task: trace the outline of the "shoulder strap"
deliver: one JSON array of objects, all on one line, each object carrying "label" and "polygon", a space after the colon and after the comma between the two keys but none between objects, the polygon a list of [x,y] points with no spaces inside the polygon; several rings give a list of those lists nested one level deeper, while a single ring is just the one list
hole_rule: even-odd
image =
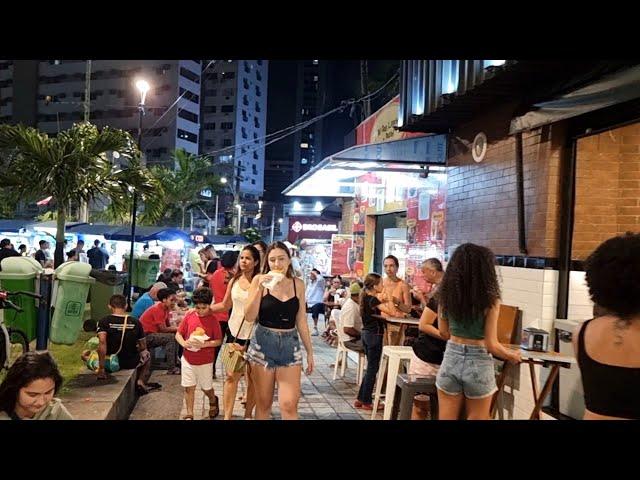
[{"label": "shoulder strap", "polygon": [[297,284],[296,279],[296,278],[294,275],[293,279],[294,287],[294,296],[297,297],[296,282]]},{"label": "shoulder strap", "polygon": [[578,340],[578,358],[587,358],[585,347],[585,331],[587,326],[593,319],[584,322],[579,328],[580,328]]},{"label": "shoulder strap", "polygon": [[129,316],[130,315],[125,315],[123,327],[123,331],[122,333],[120,346],[118,350],[115,354],[116,355],[118,355],[120,352],[122,348],[127,325],[127,320]]}]

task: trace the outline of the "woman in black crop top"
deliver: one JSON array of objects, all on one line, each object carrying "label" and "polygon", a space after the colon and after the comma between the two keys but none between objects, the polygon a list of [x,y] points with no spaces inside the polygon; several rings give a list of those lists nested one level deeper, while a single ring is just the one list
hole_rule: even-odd
[{"label": "woman in black crop top", "polygon": [[[253,322],[257,319],[257,325],[254,329],[246,356],[247,360],[255,367],[251,369],[252,379],[256,388],[256,419],[270,419],[275,385],[277,381],[280,408],[283,419],[298,419],[297,407],[301,391],[302,352],[300,345],[300,338],[307,353],[307,376],[312,373],[314,366],[313,353],[306,313],[305,286],[302,280],[294,277],[289,250],[282,242],[276,242],[267,249],[264,275],[256,275],[252,282],[245,310],[246,321]],[[287,272],[271,289],[264,287],[273,279],[282,276],[270,274],[274,272]]]},{"label": "woman in black crop top", "polygon": [[381,314],[379,306],[389,298],[383,293],[383,286],[382,277],[376,273],[370,273],[365,277],[363,290],[360,299],[360,308],[363,325],[362,332],[362,340],[367,363],[367,367],[354,406],[366,410],[373,410],[372,395],[382,353],[383,345],[384,321],[373,316]]},{"label": "woman in black crop top", "polygon": [[585,322],[577,331],[573,338],[575,351],[582,378],[586,410],[583,419],[640,419],[640,234],[627,234],[606,240],[591,254],[586,263],[586,278],[592,300],[602,311],[604,315]]}]

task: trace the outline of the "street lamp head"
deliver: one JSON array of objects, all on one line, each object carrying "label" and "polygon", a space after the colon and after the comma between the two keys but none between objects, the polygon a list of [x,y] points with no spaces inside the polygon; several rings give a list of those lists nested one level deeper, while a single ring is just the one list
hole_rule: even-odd
[{"label": "street lamp head", "polygon": [[281,218],[279,218],[278,221],[278,223],[283,223],[283,219]]},{"label": "street lamp head", "polygon": [[227,178],[225,177],[221,177],[220,179],[220,183],[225,184],[227,183]]},{"label": "street lamp head", "polygon": [[242,208],[240,204],[238,204],[234,206],[239,210],[241,210],[241,208]]},{"label": "street lamp head", "polygon": [[143,105],[145,104],[146,95],[149,90],[150,90],[150,86],[148,82],[146,80],[142,79],[138,79],[135,84],[137,88],[141,95],[141,100],[140,104]]},{"label": "street lamp head", "polygon": [[261,209],[263,204],[263,201],[259,200],[258,203],[257,201],[259,209]]}]

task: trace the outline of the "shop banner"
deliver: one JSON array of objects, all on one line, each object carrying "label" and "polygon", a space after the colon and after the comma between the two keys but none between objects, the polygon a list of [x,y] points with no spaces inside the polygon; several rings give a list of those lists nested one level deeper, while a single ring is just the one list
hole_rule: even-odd
[{"label": "shop banner", "polygon": [[400,100],[398,95],[361,123],[356,129],[356,144],[358,145],[383,142],[427,135],[426,133],[418,132],[402,132],[396,129]]},{"label": "shop banner", "polygon": [[354,276],[355,262],[354,235],[336,234],[332,236],[331,249],[331,265],[330,276],[341,275],[352,277]]}]

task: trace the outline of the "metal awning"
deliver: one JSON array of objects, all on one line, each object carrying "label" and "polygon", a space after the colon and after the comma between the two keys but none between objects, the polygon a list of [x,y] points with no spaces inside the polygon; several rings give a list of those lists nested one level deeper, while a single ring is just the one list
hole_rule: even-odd
[{"label": "metal awning", "polygon": [[[167,227],[156,227],[143,226],[139,227],[136,227],[135,240],[137,242],[162,241],[168,241],[181,240],[186,243],[192,243],[192,241],[187,233],[179,229]],[[107,240],[122,241],[131,241],[131,227],[120,227],[114,231],[105,233],[104,235]]]},{"label": "metal awning", "polygon": [[516,118],[511,121],[510,134],[529,130],[604,108],[638,98],[640,98],[640,65],[614,74],[609,75],[594,83],[548,101],[535,104],[536,109]]},{"label": "metal awning", "polygon": [[27,226],[33,223],[32,220],[1,219],[0,222],[0,232],[13,233],[25,233]]},{"label": "metal awning", "polygon": [[436,169],[444,169],[446,162],[447,135],[430,135],[380,143],[353,146],[325,158],[317,165],[286,188],[282,193],[288,196],[299,196],[350,197],[354,196],[357,178],[369,172],[380,172],[381,176],[397,173],[412,173],[417,175],[425,172],[427,166],[432,166]]},{"label": "metal awning", "polygon": [[92,224],[80,223],[67,228],[66,231],[71,232],[78,234],[91,235],[102,235],[106,237],[106,235],[117,231],[123,228],[122,226],[113,225],[105,224]]}]

